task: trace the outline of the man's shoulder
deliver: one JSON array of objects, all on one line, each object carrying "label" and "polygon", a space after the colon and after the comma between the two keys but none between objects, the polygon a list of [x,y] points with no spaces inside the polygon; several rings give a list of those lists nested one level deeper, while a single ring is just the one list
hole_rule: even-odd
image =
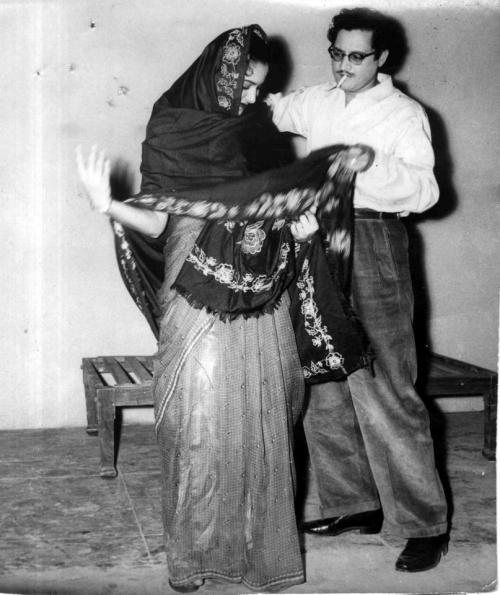
[{"label": "man's shoulder", "polygon": [[393,93],[386,98],[386,100],[394,104],[395,108],[405,112],[408,116],[419,117],[426,117],[425,109],[419,102],[394,86]]}]

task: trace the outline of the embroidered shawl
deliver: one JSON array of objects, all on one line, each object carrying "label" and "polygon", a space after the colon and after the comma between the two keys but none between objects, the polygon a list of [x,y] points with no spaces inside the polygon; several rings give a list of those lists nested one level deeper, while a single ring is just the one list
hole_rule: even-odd
[{"label": "embroidered shawl", "polygon": [[[287,288],[291,291],[294,304],[298,347],[306,367],[323,366],[323,374],[304,374],[309,381],[325,380],[343,376],[365,363],[366,345],[340,295],[338,283],[346,280],[352,224],[352,194],[356,168],[352,164],[352,149],[345,146],[328,147],[294,163],[288,163],[290,154],[262,104],[238,117],[242,85],[248,62],[248,49],[251,34],[266,38],[259,26],[251,26],[226,32],[213,41],[193,64],[154,105],[143,146],[141,194],[129,200],[138,207],[165,211],[172,214],[200,217],[207,221],[173,286],[195,306],[208,308],[224,319],[259,315],[274,308]],[[162,281],[161,260],[158,248],[163,240],[151,241],[114,223],[120,268],[129,290],[157,335],[159,311],[155,295]],[[321,342],[304,321],[310,303],[299,283],[309,276],[311,259],[317,278],[316,300],[322,295],[328,303],[330,290],[337,294],[334,329],[328,325],[328,315],[321,319],[329,330],[323,335],[334,336],[336,358],[325,358],[325,349],[330,354],[333,342]],[[322,234],[301,250],[295,246],[287,223],[313,204],[317,205],[317,213],[322,223]],[[297,269],[296,254],[300,256]]]}]

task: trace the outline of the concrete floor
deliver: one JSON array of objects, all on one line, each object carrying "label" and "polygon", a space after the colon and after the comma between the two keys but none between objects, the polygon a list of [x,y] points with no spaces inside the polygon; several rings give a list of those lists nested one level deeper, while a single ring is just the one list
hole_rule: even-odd
[{"label": "concrete floor", "polygon": [[[0,432],[0,528],[0,592],[21,594],[136,595],[171,594],[163,553],[160,519],[159,460],[151,425],[132,425],[123,427],[119,457],[119,476],[113,480],[102,480],[98,473],[98,441],[82,428],[53,430]],[[449,552],[438,567],[428,572],[411,574],[395,572],[394,563],[405,542],[383,531],[380,535],[345,534],[335,538],[304,537],[304,551],[307,582],[284,592],[291,593],[435,593],[484,592],[496,590],[496,539],[495,464],[482,457],[482,412],[438,414],[434,421],[439,465],[444,470],[446,487],[453,509],[453,523]],[[314,486],[307,479],[307,465],[299,462],[302,495],[300,508],[305,518],[316,518],[318,511]],[[209,583],[199,591],[200,595],[216,593],[239,594],[250,592],[247,587]]]}]

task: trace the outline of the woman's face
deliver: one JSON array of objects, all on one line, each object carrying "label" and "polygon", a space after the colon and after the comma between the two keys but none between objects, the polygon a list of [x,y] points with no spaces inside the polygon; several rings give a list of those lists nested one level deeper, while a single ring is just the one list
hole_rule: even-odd
[{"label": "woman's face", "polygon": [[242,89],[241,100],[238,113],[241,115],[247,105],[254,104],[257,98],[260,88],[264,82],[269,70],[269,65],[260,61],[250,60],[246,71]]}]

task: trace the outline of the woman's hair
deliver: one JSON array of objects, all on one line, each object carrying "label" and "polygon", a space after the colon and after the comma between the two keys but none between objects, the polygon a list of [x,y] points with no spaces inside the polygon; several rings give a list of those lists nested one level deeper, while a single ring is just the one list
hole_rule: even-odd
[{"label": "woman's hair", "polygon": [[258,62],[262,62],[266,64],[269,64],[271,56],[270,55],[270,49],[267,43],[258,33],[252,32],[250,36],[250,41],[249,45],[248,56],[249,60],[253,60]]}]

